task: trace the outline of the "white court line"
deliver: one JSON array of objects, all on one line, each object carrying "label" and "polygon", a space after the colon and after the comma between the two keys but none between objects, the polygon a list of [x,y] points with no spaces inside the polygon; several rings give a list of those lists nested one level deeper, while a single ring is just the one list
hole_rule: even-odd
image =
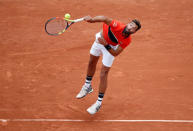
[{"label": "white court line", "polygon": [[74,119],[0,119],[1,122],[9,121],[16,122],[129,122],[127,123],[136,122],[150,122],[148,123],[154,122],[169,123],[193,123],[193,120],[80,120],[76,119],[78,120]]}]

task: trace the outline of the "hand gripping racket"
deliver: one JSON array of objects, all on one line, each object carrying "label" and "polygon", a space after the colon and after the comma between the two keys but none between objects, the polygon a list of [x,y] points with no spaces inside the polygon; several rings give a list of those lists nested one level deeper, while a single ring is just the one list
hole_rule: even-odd
[{"label": "hand gripping racket", "polygon": [[58,17],[52,17],[54,18],[50,18],[45,24],[45,30],[48,35],[52,35],[55,36],[59,35],[63,33],[73,24],[77,22],[83,21],[85,19],[83,18],[72,20],[70,20],[66,18]]}]

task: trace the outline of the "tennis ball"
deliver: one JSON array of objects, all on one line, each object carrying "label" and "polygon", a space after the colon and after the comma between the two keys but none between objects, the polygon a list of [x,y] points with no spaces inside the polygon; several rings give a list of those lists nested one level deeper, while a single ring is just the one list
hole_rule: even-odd
[{"label": "tennis ball", "polygon": [[71,17],[70,14],[67,13],[67,15],[66,13],[64,17],[67,19],[69,19]]}]

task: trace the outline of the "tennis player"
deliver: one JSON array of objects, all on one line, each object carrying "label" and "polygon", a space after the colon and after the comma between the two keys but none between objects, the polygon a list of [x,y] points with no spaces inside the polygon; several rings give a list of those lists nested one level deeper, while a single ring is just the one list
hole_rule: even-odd
[{"label": "tennis player", "polygon": [[100,75],[99,92],[97,101],[91,106],[87,109],[88,113],[93,114],[94,114],[100,109],[105,92],[107,88],[107,78],[115,57],[117,56],[130,44],[131,40],[131,35],[138,31],[141,27],[141,25],[139,21],[135,19],[131,21],[127,24],[123,24],[122,22],[103,16],[97,16],[92,18],[91,16],[87,16],[83,19],[87,22],[92,23],[99,22],[103,22],[103,30],[96,34],[96,38],[90,50],[90,58],[87,70],[87,74],[85,83],[82,87],[82,88],[76,97],[77,99],[82,98],[93,91],[91,84],[92,79],[95,73],[97,63],[101,55],[103,56],[102,61],[102,66]]}]

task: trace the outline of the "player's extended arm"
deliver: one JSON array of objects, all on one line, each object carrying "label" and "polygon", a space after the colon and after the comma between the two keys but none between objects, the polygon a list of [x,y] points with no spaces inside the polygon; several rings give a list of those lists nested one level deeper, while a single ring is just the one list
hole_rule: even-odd
[{"label": "player's extended arm", "polygon": [[96,16],[92,18],[91,16],[86,16],[85,15],[84,20],[90,23],[101,22],[103,22],[107,24],[107,26],[108,24],[109,26],[112,21],[112,19],[108,17],[104,16]]}]

